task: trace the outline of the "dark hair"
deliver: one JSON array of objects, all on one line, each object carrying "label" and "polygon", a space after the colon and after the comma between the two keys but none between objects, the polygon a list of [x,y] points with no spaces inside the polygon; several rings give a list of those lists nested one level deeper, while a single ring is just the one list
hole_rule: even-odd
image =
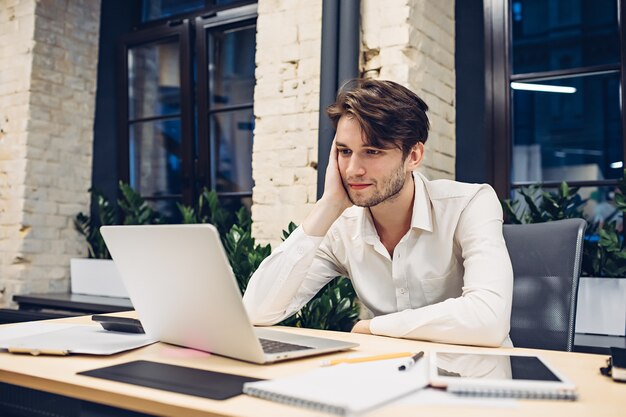
[{"label": "dark hair", "polygon": [[344,84],[337,94],[336,101],[326,109],[326,113],[333,122],[336,129],[340,118],[345,115],[353,116],[359,124],[365,135],[365,140],[368,145],[380,148],[388,148],[392,145],[398,147],[406,157],[414,145],[418,142],[425,143],[428,137],[429,121],[426,114],[428,107],[425,102],[414,93],[405,87],[392,81],[368,79],[355,79]]}]

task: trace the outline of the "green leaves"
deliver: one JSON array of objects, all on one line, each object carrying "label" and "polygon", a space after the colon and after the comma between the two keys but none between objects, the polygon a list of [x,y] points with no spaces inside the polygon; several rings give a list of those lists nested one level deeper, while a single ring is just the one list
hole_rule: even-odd
[{"label": "green leaves", "polygon": [[543,190],[539,185],[534,185],[519,189],[519,194],[523,197],[524,204],[519,200],[513,201],[509,199],[501,201],[502,208],[510,223],[514,224],[531,223],[537,223],[572,218],[578,218],[582,217],[582,206],[587,201],[582,199],[578,193],[579,187],[571,188],[563,181],[556,192],[550,192]]},{"label": "green leaves", "polygon": [[282,325],[329,330],[350,331],[358,319],[359,311],[358,305],[356,302],[356,294],[352,286],[351,282],[348,278],[339,276],[329,283],[311,300],[298,312],[289,318],[280,323]]},{"label": "green leaves", "polygon": [[[626,244],[623,231],[618,228],[618,220],[621,213],[622,223],[626,218],[626,169],[623,178],[618,184],[615,191],[613,202],[616,208],[615,212],[605,220],[597,221],[586,219],[588,223],[584,245],[582,264],[582,275],[602,277],[621,277],[626,276]],[[579,187],[570,187],[564,181],[558,188],[556,192],[549,192],[536,185],[520,189],[519,192],[523,199],[523,203],[519,200],[512,201],[509,199],[501,201],[502,207],[508,222],[515,224],[544,222],[570,218],[585,218],[581,207],[588,201],[582,199],[578,193]]]},{"label": "green leaves", "polygon": [[298,226],[293,222],[290,222],[287,228],[287,230],[283,230],[283,234],[282,239],[283,241],[287,239],[291,234]]},{"label": "green leaves", "polygon": [[205,187],[200,195],[197,205],[197,223],[209,223],[214,225],[218,230],[221,236],[226,233],[230,227],[229,220],[229,213],[221,207],[217,193],[213,190],[209,190]]},{"label": "green leaves", "polygon": [[90,190],[91,194],[92,208],[96,215],[93,219],[89,216],[81,212],[76,215],[74,219],[74,225],[76,230],[85,237],[88,248],[88,254],[89,258],[106,259],[110,259],[110,255],[99,230],[101,225],[109,225],[118,224],[118,215],[116,210],[102,194],[94,190]]},{"label": "green leaves", "polygon": [[121,198],[118,199],[118,206],[120,207],[123,218],[123,225],[136,225],[155,224],[162,223],[162,216],[154,210],[152,208],[132,187],[120,181],[119,184],[119,189],[121,193]]},{"label": "green leaves", "polygon": [[194,208],[183,205],[179,203],[177,203],[177,207],[181,215],[181,221],[179,221],[183,224],[194,224],[198,223],[197,216]]},{"label": "green leaves", "polygon": [[243,294],[246,290],[249,280],[261,263],[271,252],[271,247],[269,244],[264,246],[255,243],[255,239],[251,236],[251,222],[246,210],[242,208],[237,212],[237,216],[239,224],[234,224],[223,238],[223,242],[227,255],[240,289]]}]

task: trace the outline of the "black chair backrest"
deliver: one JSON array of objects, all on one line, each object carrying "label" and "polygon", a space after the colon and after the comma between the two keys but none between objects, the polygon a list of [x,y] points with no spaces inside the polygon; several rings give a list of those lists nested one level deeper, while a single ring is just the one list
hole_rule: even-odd
[{"label": "black chair backrest", "polygon": [[587,223],[581,219],[568,219],[538,224],[504,225],[503,232],[513,267],[514,281],[510,336],[515,347],[521,347],[569,351],[573,348],[577,293],[582,260],[584,233]]}]

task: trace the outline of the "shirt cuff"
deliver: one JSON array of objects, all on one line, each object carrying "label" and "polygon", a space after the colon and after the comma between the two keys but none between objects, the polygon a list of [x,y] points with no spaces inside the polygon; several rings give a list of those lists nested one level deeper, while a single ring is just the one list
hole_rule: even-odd
[{"label": "shirt cuff", "polygon": [[392,314],[383,315],[375,317],[371,320],[370,325],[370,332],[375,335],[387,336],[392,337],[402,337],[406,333],[400,324],[402,320],[398,315],[398,313],[390,313]]}]

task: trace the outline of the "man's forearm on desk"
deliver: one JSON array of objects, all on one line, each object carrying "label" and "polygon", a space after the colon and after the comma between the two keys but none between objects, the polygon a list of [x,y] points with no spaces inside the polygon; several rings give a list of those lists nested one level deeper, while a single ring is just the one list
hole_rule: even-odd
[{"label": "man's forearm on desk", "polygon": [[497,347],[501,345],[507,338],[510,326],[510,307],[504,300],[498,301],[495,295],[488,296],[495,299],[486,303],[484,298],[472,296],[449,299],[443,302],[416,309],[409,309],[399,312],[378,316],[372,319],[369,328],[372,334],[394,337],[457,344]]}]

